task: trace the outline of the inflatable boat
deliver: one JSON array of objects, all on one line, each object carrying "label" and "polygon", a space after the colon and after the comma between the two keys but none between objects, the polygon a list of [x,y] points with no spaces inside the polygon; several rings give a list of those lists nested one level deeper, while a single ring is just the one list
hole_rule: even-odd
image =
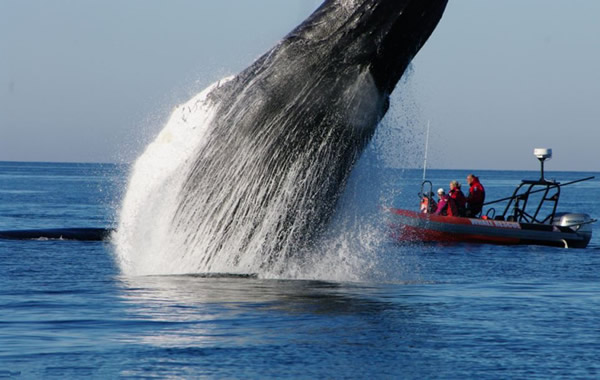
[{"label": "inflatable boat", "polygon": [[[401,242],[465,242],[509,245],[528,244],[556,246],[568,248],[586,248],[592,236],[592,223],[597,221],[584,213],[557,212],[561,188],[568,185],[593,179],[593,176],[565,183],[544,179],[544,161],[551,158],[552,149],[535,149],[534,153],[541,163],[541,178],[537,180],[523,180],[514,191],[512,196],[483,204],[487,206],[502,202],[507,202],[503,212],[496,215],[495,208],[488,208],[486,214],[475,218],[435,215],[426,210],[420,212],[390,208],[392,234],[393,238]],[[419,195],[422,203],[434,204],[431,191],[425,192],[426,186],[432,187],[430,181],[423,181]]]}]

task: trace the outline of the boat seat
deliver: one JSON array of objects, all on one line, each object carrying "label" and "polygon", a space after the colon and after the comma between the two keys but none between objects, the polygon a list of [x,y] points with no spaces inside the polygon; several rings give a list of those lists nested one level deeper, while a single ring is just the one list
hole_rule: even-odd
[{"label": "boat seat", "polygon": [[495,216],[494,220],[503,221],[505,220],[504,217],[505,216],[499,215],[497,216]]}]

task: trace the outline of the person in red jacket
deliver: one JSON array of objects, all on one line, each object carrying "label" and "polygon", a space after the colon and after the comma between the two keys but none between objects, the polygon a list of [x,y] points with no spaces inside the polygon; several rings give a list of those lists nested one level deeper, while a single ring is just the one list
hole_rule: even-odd
[{"label": "person in red jacket", "polygon": [[466,216],[466,199],[461,189],[461,185],[456,180],[452,180],[450,184],[449,196],[454,199],[458,212],[459,216]]},{"label": "person in red jacket", "polygon": [[483,205],[485,200],[485,190],[483,186],[480,182],[478,177],[473,174],[469,174],[467,177],[467,183],[470,185],[469,194],[466,200],[467,201],[466,212],[466,217],[476,217],[482,210]]},{"label": "person in red jacket", "polygon": [[434,193],[430,192],[428,196],[424,194],[422,198],[420,207],[421,213],[426,213],[426,214],[435,212],[437,208],[437,204],[434,198]]},{"label": "person in red jacket", "polygon": [[438,191],[438,198],[439,196],[438,206],[435,215],[452,216],[458,216],[458,210],[455,203],[453,199],[446,195],[443,189],[441,187]]}]

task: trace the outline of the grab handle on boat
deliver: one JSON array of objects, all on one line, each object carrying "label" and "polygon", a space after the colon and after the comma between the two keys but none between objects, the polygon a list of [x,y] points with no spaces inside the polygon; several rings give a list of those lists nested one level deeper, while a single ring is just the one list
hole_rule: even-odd
[{"label": "grab handle on boat", "polygon": [[[512,196],[492,201],[484,203],[484,207],[485,206],[509,200],[520,197],[524,194],[518,194]],[[591,176],[586,178],[576,180],[561,184],[557,184],[558,187],[561,187],[573,184],[584,181],[595,179],[595,176]],[[537,193],[543,191],[545,191],[545,189],[539,189],[541,190],[537,190],[529,192],[528,194],[532,194]]]}]

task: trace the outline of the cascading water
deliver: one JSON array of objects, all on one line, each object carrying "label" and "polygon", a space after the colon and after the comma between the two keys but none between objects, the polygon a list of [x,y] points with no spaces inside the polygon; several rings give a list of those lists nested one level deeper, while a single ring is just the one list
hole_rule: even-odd
[{"label": "cascading water", "polygon": [[[260,147],[242,138],[238,141],[226,141],[237,148],[233,151],[225,150],[220,141],[213,141],[210,134],[218,108],[206,95],[219,87],[220,83],[206,90],[175,111],[164,129],[135,164],[121,213],[116,240],[120,261],[125,272],[138,274],[208,272],[231,273],[259,273],[266,276],[277,275],[293,270],[299,276],[304,275],[299,267],[312,259],[307,250],[321,230],[311,232],[309,218],[319,225],[316,202],[332,191],[324,185],[316,182],[329,167],[326,163],[334,159],[339,150],[329,150],[327,143],[319,144],[317,154],[325,160],[314,159],[311,151],[301,151],[286,165],[278,166],[279,162],[266,163],[261,161],[265,156]],[[190,173],[196,172],[198,151],[207,160],[217,156],[216,164],[209,165],[196,175],[208,177],[208,183],[191,176],[202,185],[195,187],[190,186]],[[277,155],[268,159],[278,160]]]},{"label": "cascading water", "polygon": [[178,273],[185,272],[186,263],[179,262],[171,256],[172,240],[170,233],[170,224],[177,206],[177,192],[172,190],[180,187],[184,179],[182,174],[195,149],[203,143],[204,135],[214,115],[214,108],[206,101],[207,94],[214,88],[219,86],[221,81],[206,89],[186,103],[176,108],[163,130],[138,159],[131,172],[128,187],[119,216],[118,232],[114,236],[120,266],[125,273],[136,274]]},{"label": "cascading water", "polygon": [[[357,219],[344,212],[332,217],[354,166],[389,106],[389,95],[412,58],[434,28],[445,6],[445,0],[411,1],[356,1],[330,0],[278,45],[237,76],[218,82],[175,110],[165,128],[137,161],[132,171],[115,238],[120,265],[126,274],[220,273],[256,273],[265,277],[357,278],[357,268],[365,269],[366,255],[353,255],[357,240],[363,248],[372,244],[355,238],[357,230],[360,236],[381,236],[381,232],[372,232],[369,223],[357,225]],[[331,271],[345,274],[332,277]],[[328,268],[325,273],[315,268]]]},{"label": "cascading water", "polygon": [[[415,134],[407,125],[409,120],[391,112],[378,130],[378,135],[368,147],[349,180],[348,188],[340,201],[334,217],[318,243],[292,257],[281,257],[281,261],[271,261],[262,254],[266,236],[257,235],[255,246],[242,253],[244,257],[236,262],[227,251],[212,254],[220,255],[212,269],[202,265],[210,251],[206,242],[216,238],[173,227],[181,197],[174,189],[182,188],[193,161],[194,153],[207,143],[206,135],[218,107],[206,98],[209,92],[232,79],[227,78],[211,86],[184,104],[176,108],[165,127],[134,165],[121,211],[118,232],[114,237],[121,269],[127,274],[148,274],[215,273],[255,273],[263,277],[308,278],[316,279],[361,280],[373,275],[372,271],[376,270],[381,244],[386,235],[381,206],[393,200],[393,188],[390,192],[390,180],[381,169],[396,159],[397,150],[410,151],[410,142],[399,142],[398,136]],[[262,216],[263,220],[277,221],[284,207],[291,207],[278,202]],[[414,106],[405,98],[395,100],[397,108],[415,117]],[[218,208],[222,199],[217,196],[216,205],[206,204],[207,210]],[[237,184],[235,178],[229,177],[233,185]],[[197,224],[191,224],[191,228],[198,228]],[[407,90],[406,80],[402,87]]]}]

